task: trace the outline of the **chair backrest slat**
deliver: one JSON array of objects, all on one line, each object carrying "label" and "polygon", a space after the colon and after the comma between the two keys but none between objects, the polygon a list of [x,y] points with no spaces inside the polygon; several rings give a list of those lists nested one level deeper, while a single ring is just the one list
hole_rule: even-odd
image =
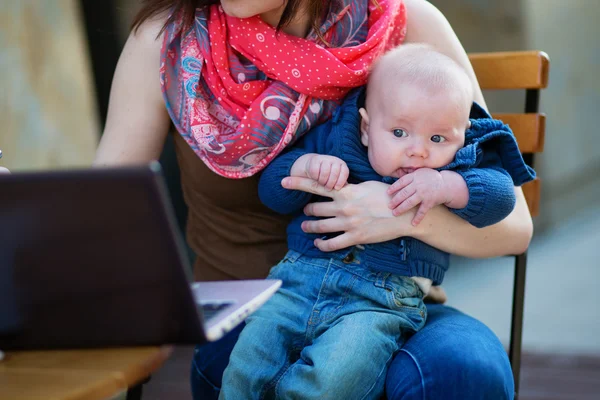
[{"label": "chair backrest slat", "polygon": [[526,184],[522,186],[523,192],[529,208],[532,217],[535,217],[539,215],[539,206],[541,190],[541,182],[539,178],[536,178],[535,180]]},{"label": "chair backrest slat", "polygon": [[498,119],[509,125],[516,138],[522,153],[533,153],[542,152],[544,148],[545,125],[546,117],[544,114],[538,113],[506,114],[508,113],[492,113],[493,118]]},{"label": "chair backrest slat", "polygon": [[[549,59],[546,53],[539,51],[521,51],[515,52],[473,53],[468,56],[474,69],[480,85],[483,90],[523,89],[528,91],[546,88],[548,84],[549,64]],[[510,126],[514,133],[521,151],[525,155],[530,155],[543,151],[546,121],[545,115],[541,113],[491,113],[494,118],[502,120]],[[539,212],[539,205],[541,185],[540,178],[522,186],[532,216],[537,216]]]},{"label": "chair backrest slat", "polygon": [[476,73],[480,86],[483,90],[490,89],[539,89],[546,88],[548,84],[549,64],[549,59],[546,53],[539,51],[523,51],[520,52],[473,53],[469,55],[470,60]]}]

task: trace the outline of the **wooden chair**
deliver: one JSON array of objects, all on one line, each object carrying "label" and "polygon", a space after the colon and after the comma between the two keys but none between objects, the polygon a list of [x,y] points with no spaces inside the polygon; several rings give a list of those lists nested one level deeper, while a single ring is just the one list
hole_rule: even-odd
[{"label": "wooden chair", "polygon": [[[543,152],[545,131],[545,115],[539,112],[539,102],[540,90],[546,88],[548,84],[549,66],[549,58],[543,51],[523,51],[517,52],[474,53],[469,56],[482,90],[495,90],[518,89],[525,90],[524,113],[492,113],[493,117],[502,120],[510,126],[516,137],[521,151],[525,160],[529,165],[533,166],[535,154]],[[518,396],[521,358],[522,333],[525,287],[527,253],[515,255],[515,268],[510,343],[508,351],[515,383],[515,391]],[[540,188],[540,178],[523,186],[523,191],[532,216],[537,216],[539,212]]]}]

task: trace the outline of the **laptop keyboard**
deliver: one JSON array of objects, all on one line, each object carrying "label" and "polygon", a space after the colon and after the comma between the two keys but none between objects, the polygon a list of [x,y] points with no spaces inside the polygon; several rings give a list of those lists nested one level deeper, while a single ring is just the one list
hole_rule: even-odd
[{"label": "laptop keyboard", "polygon": [[225,308],[234,303],[231,302],[218,302],[213,303],[203,303],[199,305],[202,309],[204,320],[207,321],[214,317],[218,313]]}]

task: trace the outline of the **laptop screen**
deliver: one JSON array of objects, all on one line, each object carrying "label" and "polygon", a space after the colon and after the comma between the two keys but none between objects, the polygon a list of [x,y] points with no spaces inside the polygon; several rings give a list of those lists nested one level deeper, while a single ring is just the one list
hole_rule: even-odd
[{"label": "laptop screen", "polygon": [[202,340],[202,334],[185,275],[189,270],[181,249],[159,172],[155,167],[16,174],[0,178],[0,277],[2,283],[0,303],[0,348],[31,347],[70,347],[102,345],[147,344]]}]

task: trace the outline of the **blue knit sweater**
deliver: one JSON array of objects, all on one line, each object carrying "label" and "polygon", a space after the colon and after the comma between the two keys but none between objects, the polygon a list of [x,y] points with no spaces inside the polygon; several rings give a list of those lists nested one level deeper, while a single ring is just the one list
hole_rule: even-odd
[{"label": "blue knit sweater", "polygon": [[[300,156],[309,153],[327,154],[338,157],[346,162],[350,170],[349,183],[358,183],[371,180],[393,183],[395,178],[379,176],[370,165],[365,147],[361,144],[359,136],[360,117],[359,112],[363,89],[352,91],[342,105],[338,107],[329,121],[311,130],[295,144],[269,164],[263,172],[259,182],[259,197],[264,204],[278,213],[287,214],[297,214],[287,228],[289,248],[311,257],[335,258],[342,259],[351,252],[352,248],[326,253],[315,247],[313,243],[318,234],[305,234],[300,227],[303,221],[317,218],[304,216],[302,208],[311,201],[329,201],[305,192],[284,189],[281,185],[281,180],[290,174],[291,167]],[[482,227],[501,221],[513,210],[515,202],[513,185],[519,186],[535,178],[535,171],[525,164],[510,128],[500,121],[494,120],[478,105],[474,103],[471,113],[471,128],[466,132],[465,146],[457,152],[454,161],[440,170],[452,170],[460,174],[466,181],[469,191],[469,201],[464,209],[449,209],[475,226]],[[384,271],[406,276],[417,276],[431,279],[434,284],[440,284],[448,267],[450,255],[413,238],[405,237],[382,243],[364,245],[364,259],[368,267],[377,271]]]}]

